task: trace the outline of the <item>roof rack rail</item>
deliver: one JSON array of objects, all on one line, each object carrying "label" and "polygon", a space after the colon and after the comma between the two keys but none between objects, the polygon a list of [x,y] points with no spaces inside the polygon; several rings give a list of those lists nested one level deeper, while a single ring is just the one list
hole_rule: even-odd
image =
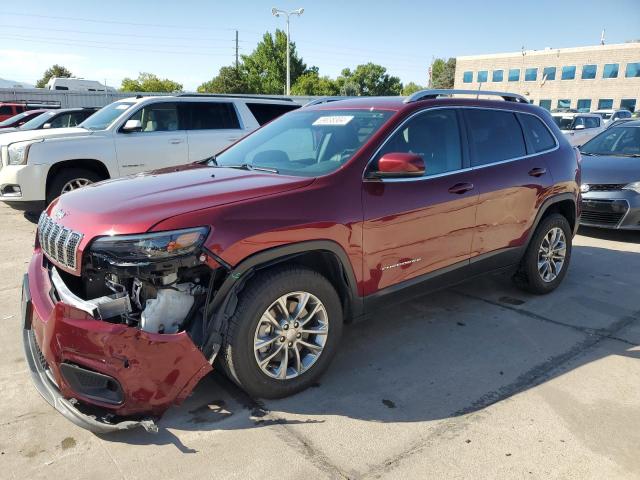
[{"label": "roof rack rail", "polygon": [[1,103],[7,103],[18,104],[28,106],[50,106],[56,108],[61,108],[61,102],[52,100],[5,100]]},{"label": "roof rack rail", "polygon": [[410,103],[422,100],[426,100],[433,99],[444,96],[450,96],[457,94],[476,95],[476,98],[481,95],[502,97],[506,101],[522,103],[529,103],[529,101],[522,95],[514,93],[493,91],[477,90],[444,89],[443,89],[427,89],[416,92],[404,100],[404,103]]},{"label": "roof rack rail", "polygon": [[303,108],[312,106],[317,105],[324,104],[347,99],[352,98],[354,98],[350,96],[324,96],[326,97],[322,97],[314,99],[303,105]]},{"label": "roof rack rail", "polygon": [[264,100],[276,100],[293,102],[293,99],[286,97],[278,97],[255,95],[233,94],[220,94],[198,93],[180,93],[175,96],[182,97],[211,97],[234,98],[242,98]]}]

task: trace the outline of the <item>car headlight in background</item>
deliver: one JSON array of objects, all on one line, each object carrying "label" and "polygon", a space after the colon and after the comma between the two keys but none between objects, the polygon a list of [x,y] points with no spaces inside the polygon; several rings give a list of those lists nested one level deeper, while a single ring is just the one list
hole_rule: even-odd
[{"label": "car headlight in background", "polygon": [[590,188],[589,184],[581,184],[580,187],[580,191],[581,193],[585,193],[589,192]]},{"label": "car headlight in background", "polygon": [[624,190],[630,190],[635,191],[635,192],[640,194],[640,181],[638,181],[636,182],[630,183],[623,187]]},{"label": "car headlight in background", "polygon": [[27,162],[28,155],[30,147],[34,144],[44,141],[44,139],[35,140],[23,141],[13,143],[8,146],[8,165],[25,165]]},{"label": "car headlight in background", "polygon": [[94,241],[90,249],[92,253],[104,255],[122,261],[145,261],[164,260],[192,253],[203,245],[209,231],[208,227],[198,227],[189,229],[134,235],[116,235],[108,237],[101,237]]}]

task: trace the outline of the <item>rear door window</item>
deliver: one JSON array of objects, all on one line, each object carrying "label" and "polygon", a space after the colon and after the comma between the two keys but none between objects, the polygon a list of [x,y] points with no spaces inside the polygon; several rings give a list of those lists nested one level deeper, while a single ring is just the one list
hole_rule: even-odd
[{"label": "rear door window", "polygon": [[288,112],[298,108],[301,106],[294,104],[288,105],[264,103],[246,103],[247,107],[253,115],[260,126],[261,126],[278,117]]},{"label": "rear door window", "polygon": [[234,105],[230,102],[192,102],[185,105],[181,105],[187,125],[187,130],[206,130],[210,129],[214,130],[223,129],[241,129],[240,122]]},{"label": "rear door window", "polygon": [[525,136],[534,152],[538,153],[553,149],[556,145],[555,139],[548,129],[540,119],[533,115],[525,114],[520,114],[518,115],[523,127]]},{"label": "rear door window", "polygon": [[473,167],[522,157],[526,155],[526,148],[523,133],[519,123],[514,113],[506,111],[478,109],[466,109],[464,113],[467,121],[469,139],[472,155],[471,162]]}]

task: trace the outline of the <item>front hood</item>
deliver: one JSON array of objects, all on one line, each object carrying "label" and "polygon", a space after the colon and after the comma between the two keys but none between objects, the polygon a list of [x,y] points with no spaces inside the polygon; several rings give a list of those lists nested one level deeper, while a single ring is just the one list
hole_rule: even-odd
[{"label": "front hood", "polygon": [[640,158],[632,157],[610,156],[590,156],[582,155],[582,183],[589,184],[620,184],[640,181]]},{"label": "front hood", "polygon": [[6,128],[0,128],[0,134],[10,133],[12,132],[21,131],[16,127],[8,127]]},{"label": "front hood", "polygon": [[[192,211],[279,193],[309,185],[315,179],[288,176],[229,168],[215,168],[195,164],[105,181],[63,195],[47,209],[49,214],[64,226],[83,233],[87,239],[100,235],[104,235],[145,232],[157,223],[170,217]],[[64,215],[57,211],[62,210]]]},{"label": "front hood", "polygon": [[0,135],[0,145],[7,145],[15,142],[31,140],[36,140],[44,138],[61,137],[68,136],[66,137],[86,136],[90,135],[94,132],[81,128],[75,127],[69,128],[43,129],[23,131],[19,130],[2,135]]}]

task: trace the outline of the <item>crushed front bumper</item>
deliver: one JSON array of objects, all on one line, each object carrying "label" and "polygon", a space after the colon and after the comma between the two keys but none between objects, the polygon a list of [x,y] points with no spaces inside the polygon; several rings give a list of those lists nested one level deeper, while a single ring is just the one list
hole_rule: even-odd
[{"label": "crushed front bumper", "polygon": [[[49,270],[43,266],[42,252],[37,250],[33,257],[23,284],[23,337],[25,353],[36,388],[48,403],[75,424],[97,433],[103,433],[140,427],[152,432],[158,430],[152,419],[159,417],[171,406],[185,399],[202,377],[212,370],[211,366],[186,333],[168,334],[152,334],[124,325],[97,320],[86,312],[58,300],[50,279]],[[118,395],[111,397],[90,394],[96,390],[78,388],[80,383],[68,373],[74,369],[95,376],[87,381],[88,385],[97,378],[108,378]]]}]

